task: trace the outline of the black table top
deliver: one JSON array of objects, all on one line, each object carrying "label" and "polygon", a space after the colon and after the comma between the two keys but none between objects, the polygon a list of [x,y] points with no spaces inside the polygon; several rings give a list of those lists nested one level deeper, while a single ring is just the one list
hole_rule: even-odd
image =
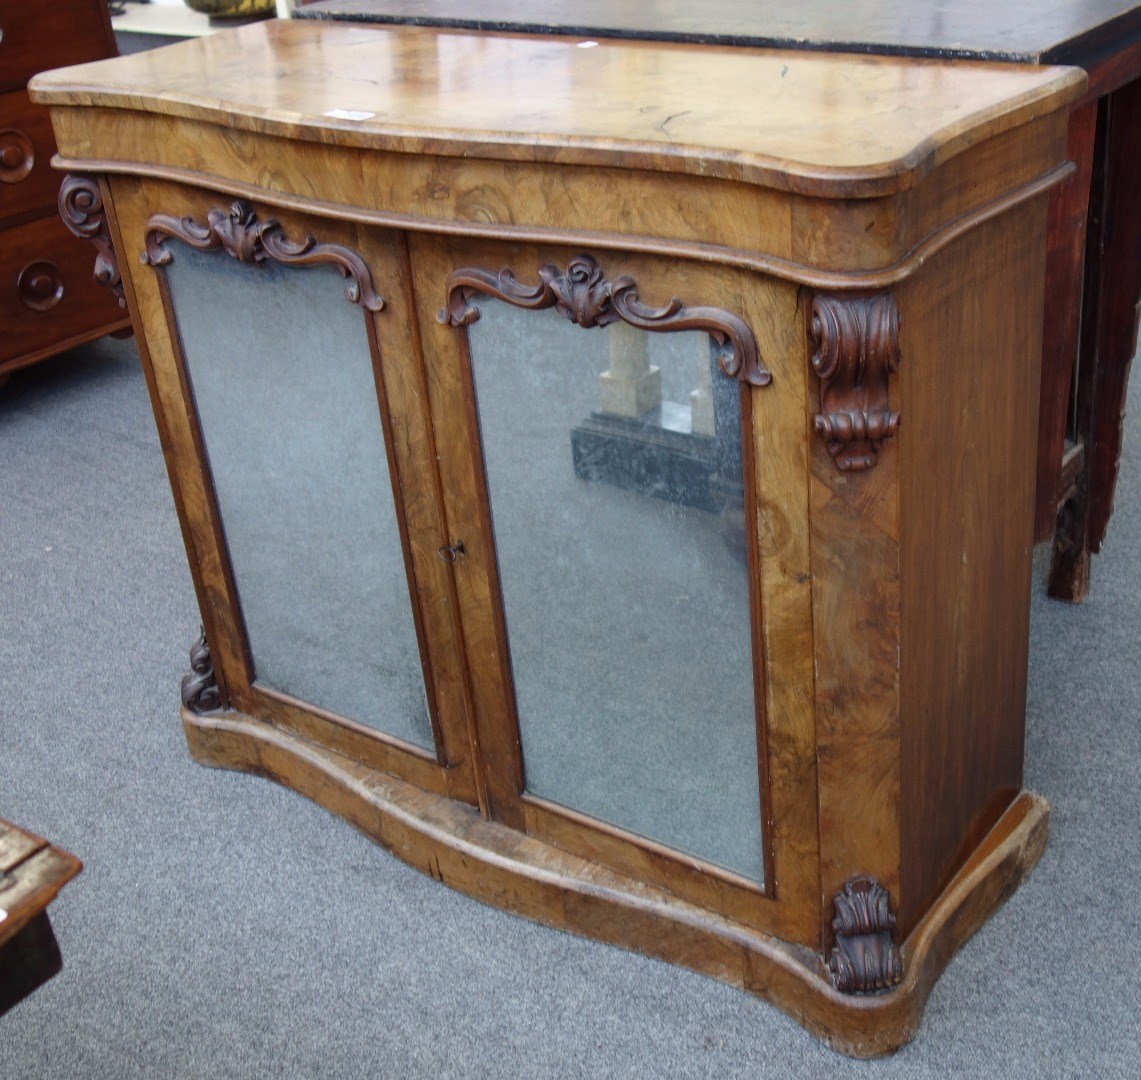
[{"label": "black table top", "polygon": [[876,53],[880,54],[1068,64],[1090,67],[1141,39],[1141,5],[1130,0],[839,0],[542,0],[326,0],[295,10],[296,17],[482,30],[682,41],[696,43]]}]

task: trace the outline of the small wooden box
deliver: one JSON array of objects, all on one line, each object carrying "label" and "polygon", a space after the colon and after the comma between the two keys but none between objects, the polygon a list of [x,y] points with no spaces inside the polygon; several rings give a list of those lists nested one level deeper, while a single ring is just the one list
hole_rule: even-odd
[{"label": "small wooden box", "polygon": [[62,970],[62,959],[46,909],[65,884],[81,872],[82,864],[78,859],[44,840],[0,819],[0,1016]]}]

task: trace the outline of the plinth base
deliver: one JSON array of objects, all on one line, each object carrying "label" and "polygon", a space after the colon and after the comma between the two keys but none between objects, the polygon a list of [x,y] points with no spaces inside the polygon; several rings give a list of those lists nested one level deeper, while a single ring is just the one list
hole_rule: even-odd
[{"label": "plinth base", "polygon": [[832,987],[822,958],[810,950],[744,926],[481,817],[474,808],[422,790],[240,713],[200,715],[182,710],[191,755],[202,764],[265,775],[335,813],[413,867],[470,896],[545,924],[688,967],[766,998],[839,1052],[864,1059],[890,1053],[915,1034],[931,986],[959,947],[1010,896],[1036,863],[1046,844],[1049,809],[1043,797],[1023,791],[1009,807],[901,947],[904,974],[902,982],[888,991],[865,996],[841,994]]}]

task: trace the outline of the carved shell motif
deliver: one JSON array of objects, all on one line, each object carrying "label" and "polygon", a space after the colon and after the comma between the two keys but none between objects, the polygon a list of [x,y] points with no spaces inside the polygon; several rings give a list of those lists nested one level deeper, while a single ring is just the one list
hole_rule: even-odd
[{"label": "carved shell motif", "polygon": [[566,273],[561,275],[552,274],[553,267],[545,267],[540,271],[540,275],[557,299],[555,307],[559,314],[585,328],[596,326],[605,326],[619,318],[610,303],[613,290],[612,284],[603,277],[602,270],[594,260],[587,256],[577,256],[570,261]]}]

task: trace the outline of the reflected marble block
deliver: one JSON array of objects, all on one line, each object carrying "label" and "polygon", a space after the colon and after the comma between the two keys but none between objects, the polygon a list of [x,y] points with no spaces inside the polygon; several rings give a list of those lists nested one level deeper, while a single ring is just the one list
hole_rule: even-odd
[{"label": "reflected marble block", "polygon": [[666,400],[633,418],[600,408],[571,430],[571,445],[575,474],[585,480],[600,482],[721,515],[726,544],[743,558],[745,553],[740,411],[737,389],[718,367],[722,349],[703,335],[685,335],[698,339],[697,388],[688,394],[688,404]]},{"label": "reflected marble block", "polygon": [[584,480],[602,482],[701,510],[718,511],[722,505],[715,487],[717,475],[717,440],[711,437],[693,434],[689,429],[689,415],[682,413],[681,422],[672,424],[662,415],[668,411],[661,406],[635,420],[596,410],[570,433],[574,474]]}]

